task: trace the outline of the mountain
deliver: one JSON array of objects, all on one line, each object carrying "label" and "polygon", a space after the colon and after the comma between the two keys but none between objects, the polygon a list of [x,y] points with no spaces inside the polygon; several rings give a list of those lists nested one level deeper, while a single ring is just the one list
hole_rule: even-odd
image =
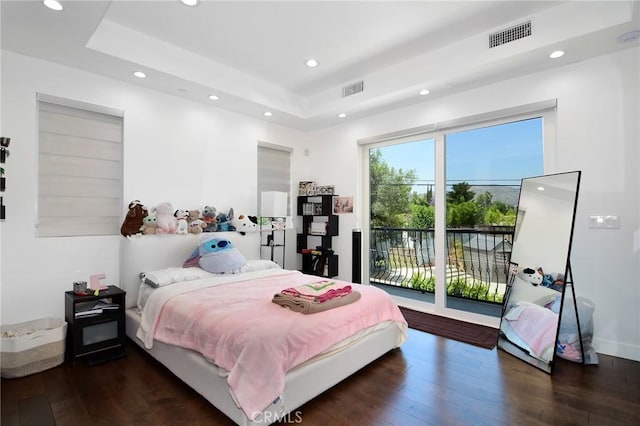
[{"label": "mountain", "polygon": [[493,194],[492,201],[500,201],[508,205],[516,206],[518,202],[519,193],[520,189],[519,186],[493,185],[472,185],[470,189],[477,195],[487,192]]}]

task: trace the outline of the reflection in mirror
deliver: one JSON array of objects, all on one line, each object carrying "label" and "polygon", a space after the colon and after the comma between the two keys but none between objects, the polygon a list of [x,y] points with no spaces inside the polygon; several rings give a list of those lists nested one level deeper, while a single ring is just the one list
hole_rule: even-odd
[{"label": "reflection in mirror", "polygon": [[511,257],[511,267],[501,320],[498,347],[547,372],[552,372],[556,344],[565,287],[570,276],[569,258],[581,171],[577,171],[522,179]]}]

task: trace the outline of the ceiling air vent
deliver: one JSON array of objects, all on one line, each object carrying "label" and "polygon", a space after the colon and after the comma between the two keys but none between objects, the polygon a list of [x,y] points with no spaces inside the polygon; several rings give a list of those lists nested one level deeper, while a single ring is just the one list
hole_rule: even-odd
[{"label": "ceiling air vent", "polygon": [[531,35],[531,21],[529,21],[524,23],[493,33],[489,35],[489,48],[496,47],[519,39],[527,37]]},{"label": "ceiling air vent", "polygon": [[363,81],[359,81],[359,82],[346,86],[342,88],[342,97],[346,97],[362,92],[364,89],[364,83]]}]

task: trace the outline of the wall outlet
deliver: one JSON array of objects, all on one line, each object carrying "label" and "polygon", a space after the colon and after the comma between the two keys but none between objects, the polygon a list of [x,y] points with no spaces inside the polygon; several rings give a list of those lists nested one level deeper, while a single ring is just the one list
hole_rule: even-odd
[{"label": "wall outlet", "polygon": [[588,227],[594,229],[619,229],[620,225],[619,216],[615,215],[591,215],[588,219]]}]

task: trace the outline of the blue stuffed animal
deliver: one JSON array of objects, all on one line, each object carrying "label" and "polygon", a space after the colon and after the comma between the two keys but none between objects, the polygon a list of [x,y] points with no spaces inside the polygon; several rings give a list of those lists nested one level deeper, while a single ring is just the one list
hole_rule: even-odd
[{"label": "blue stuffed animal", "polygon": [[206,236],[203,234],[199,244],[182,266],[185,267],[190,267],[198,265],[201,268],[209,272],[218,274],[221,273],[232,273],[237,272],[240,268],[246,264],[246,259],[242,255],[233,245],[229,240],[212,236]]},{"label": "blue stuffed animal", "polygon": [[235,231],[236,229],[232,222],[234,215],[233,208],[231,208],[228,214],[222,213],[224,212],[219,212],[216,216],[216,222],[217,226],[216,231],[218,232],[231,231]]}]

